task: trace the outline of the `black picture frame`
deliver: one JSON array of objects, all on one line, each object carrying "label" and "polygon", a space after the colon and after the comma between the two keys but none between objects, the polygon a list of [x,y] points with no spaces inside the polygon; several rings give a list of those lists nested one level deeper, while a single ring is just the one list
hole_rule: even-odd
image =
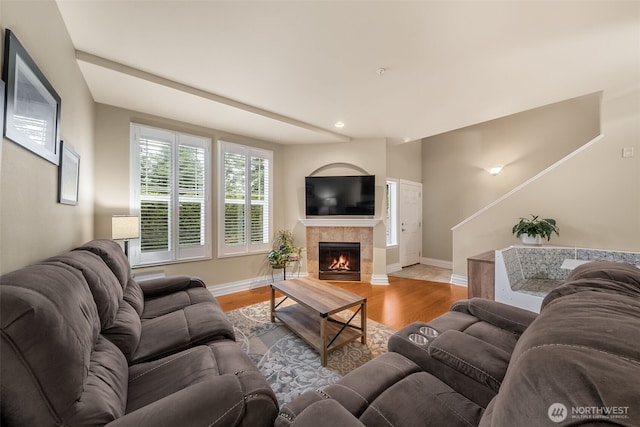
[{"label": "black picture frame", "polygon": [[62,204],[73,205],[78,205],[79,182],[80,156],[67,144],[61,141],[60,164],[58,170],[58,202]]},{"label": "black picture frame", "polygon": [[60,156],[60,119],[61,99],[55,90],[11,30],[6,29],[5,36],[3,78],[6,84],[6,92],[4,133],[5,137],[49,161],[59,166]]},{"label": "black picture frame", "polygon": [[[0,130],[2,130],[4,136],[4,121],[5,113],[4,109],[5,101],[4,103],[5,97],[5,82],[2,80],[0,80]],[[1,145],[0,143],[0,147],[1,149]]]}]

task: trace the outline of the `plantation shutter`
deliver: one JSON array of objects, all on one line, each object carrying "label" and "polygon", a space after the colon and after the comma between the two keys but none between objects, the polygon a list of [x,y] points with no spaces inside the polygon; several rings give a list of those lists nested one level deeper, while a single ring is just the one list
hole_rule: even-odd
[{"label": "plantation shutter", "polygon": [[225,191],[224,238],[225,246],[230,247],[240,247],[246,245],[246,220],[245,211],[246,203],[245,199],[246,185],[246,158],[243,154],[227,152],[224,157]]},{"label": "plantation shutter", "polygon": [[270,175],[268,159],[257,157],[251,157],[251,243],[261,245],[269,242],[269,229],[268,225],[269,221],[269,179]]},{"label": "plantation shutter", "polygon": [[221,171],[223,175],[221,179],[222,185],[221,191],[224,195],[224,207],[221,213],[220,228],[220,234],[224,236],[219,246],[220,256],[267,251],[270,247],[271,217],[270,213],[271,195],[271,172],[272,152],[221,141],[220,146]]},{"label": "plantation shutter", "polygon": [[210,203],[209,191],[210,139],[175,133],[170,131],[136,125],[132,125],[132,177],[136,177],[132,185],[132,211],[140,216],[141,230],[140,239],[132,242],[131,248],[132,264],[139,265],[169,262],[197,258],[211,257],[211,249],[208,236],[209,231]]},{"label": "plantation shutter", "polygon": [[164,139],[141,136],[139,140],[140,168],[140,250],[142,254],[157,253],[160,259],[167,258],[170,250],[172,240],[171,231],[171,168],[171,148],[172,142],[170,138]]},{"label": "plantation shutter", "polygon": [[207,143],[203,145],[204,139],[185,135],[179,135],[178,155],[178,211],[179,259],[185,259],[202,256],[203,249],[210,254],[209,234],[207,216],[208,190],[210,182],[207,164],[210,154]]}]

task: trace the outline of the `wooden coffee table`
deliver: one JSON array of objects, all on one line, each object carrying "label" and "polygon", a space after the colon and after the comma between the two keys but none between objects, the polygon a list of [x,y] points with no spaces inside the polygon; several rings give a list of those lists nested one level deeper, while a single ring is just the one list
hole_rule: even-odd
[{"label": "wooden coffee table", "polygon": [[[311,278],[300,278],[281,281],[271,284],[271,322],[277,318],[313,348],[320,353],[322,366],[326,366],[328,353],[360,338],[362,343],[366,345],[366,298],[332,285],[324,281]],[[348,321],[331,317],[336,313],[355,306],[359,306]],[[275,299],[276,290],[286,297],[276,304]],[[281,307],[280,305],[289,298],[298,303]],[[360,326],[351,323],[358,312],[360,316]]]}]

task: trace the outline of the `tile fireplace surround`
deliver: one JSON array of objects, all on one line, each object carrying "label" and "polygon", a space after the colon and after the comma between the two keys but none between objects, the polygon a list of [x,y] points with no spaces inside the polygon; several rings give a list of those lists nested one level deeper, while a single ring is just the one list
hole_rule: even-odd
[{"label": "tile fireplace surround", "polygon": [[373,227],[343,226],[312,226],[306,225],[306,247],[307,271],[309,276],[317,279],[319,274],[319,250],[318,252],[319,242],[360,242],[361,257],[360,261],[361,281],[367,282],[371,282],[373,271]]}]

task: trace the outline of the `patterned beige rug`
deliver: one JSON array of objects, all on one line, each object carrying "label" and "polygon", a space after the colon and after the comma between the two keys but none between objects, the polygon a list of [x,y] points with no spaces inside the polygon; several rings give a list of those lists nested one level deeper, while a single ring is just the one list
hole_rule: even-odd
[{"label": "patterned beige rug", "polygon": [[[322,368],[319,354],[280,322],[271,323],[269,316],[269,301],[242,308],[226,313],[235,328],[237,341],[248,354],[264,375],[277,396],[281,406],[307,390],[313,390],[335,382],[347,373],[370,360],[374,357],[387,351],[387,340],[395,331],[369,319],[367,323],[367,345],[358,342],[353,342],[329,354],[327,366]],[[353,320],[359,325],[359,317]]]}]

